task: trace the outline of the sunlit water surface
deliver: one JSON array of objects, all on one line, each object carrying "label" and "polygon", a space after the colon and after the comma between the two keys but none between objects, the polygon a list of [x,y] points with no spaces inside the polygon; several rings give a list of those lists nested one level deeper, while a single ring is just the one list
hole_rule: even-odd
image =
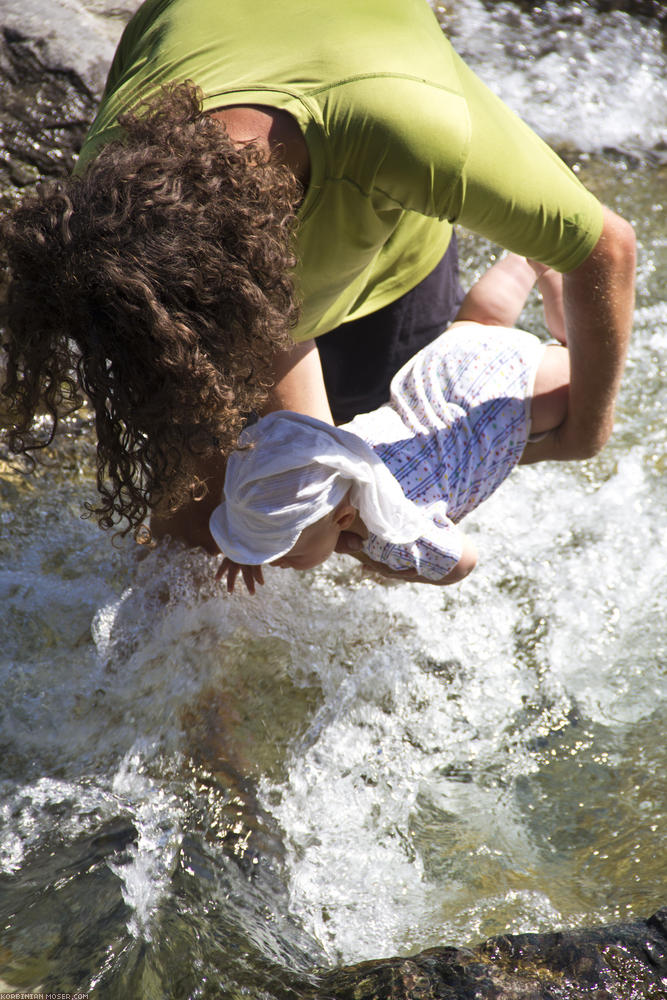
[{"label": "sunlit water surface", "polygon": [[[532,20],[508,4],[497,3],[493,19],[471,0],[450,21],[457,45],[496,89],[569,157],[588,185],[635,224],[640,242],[637,323],[614,438],[602,455],[588,464],[523,468],[466,524],[481,552],[480,566],[462,586],[444,589],[377,583],[340,557],[311,574],[269,571],[261,596],[224,595],[212,579],[216,561],[166,544],[148,553],[126,540],[115,545],[79,513],[93,489],[90,428],[76,423],[58,444],[53,463],[27,479],[0,465],[0,928],[0,987],[13,989],[90,990],[107,997],[277,996],[298,972],[446,943],[469,944],[494,933],[550,929],[648,915],[666,900],[665,850],[667,541],[665,391],[667,340],[665,273],[664,63],[657,29],[619,14],[602,16],[576,4],[566,19],[549,3]],[[494,250],[464,237],[461,252],[469,278],[481,271]],[[543,331],[537,301],[530,301],[522,325]]]}]

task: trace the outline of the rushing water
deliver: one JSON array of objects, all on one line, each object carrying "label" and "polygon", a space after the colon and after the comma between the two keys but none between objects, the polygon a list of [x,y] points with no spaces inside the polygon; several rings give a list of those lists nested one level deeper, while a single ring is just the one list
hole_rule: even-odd
[{"label": "rushing water", "polygon": [[[468,523],[483,557],[474,574],[456,589],[379,584],[340,557],[312,573],[270,572],[260,597],[226,596],[212,580],[216,560],[166,544],[148,553],[129,542],[114,544],[79,513],[93,489],[90,427],[74,421],[56,445],[53,462],[28,478],[0,465],[0,928],[0,989],[84,990],[109,998],[276,997],[295,973],[447,943],[473,942],[494,933],[588,925],[652,913],[667,897],[667,855],[665,851],[667,540],[665,225],[665,72],[658,28],[621,14],[595,15],[584,5],[549,5],[529,16],[506,2],[489,11],[468,0],[444,15],[458,46],[494,88],[567,156],[599,196],[635,223],[640,245],[636,328],[613,440],[601,456],[587,464],[522,468]],[[463,258],[469,277],[481,270],[493,249],[464,237]],[[540,331],[539,305],[531,301],[522,325]]]}]

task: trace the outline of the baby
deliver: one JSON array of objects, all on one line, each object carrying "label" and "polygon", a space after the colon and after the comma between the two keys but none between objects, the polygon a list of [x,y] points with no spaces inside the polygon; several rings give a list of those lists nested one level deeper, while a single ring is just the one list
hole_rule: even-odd
[{"label": "baby", "polygon": [[[255,583],[263,583],[262,564],[306,570],[326,560],[336,548],[341,531],[358,535],[360,560],[419,581],[450,585],[463,579],[476,566],[477,552],[457,523],[496,490],[518,462],[538,461],[544,452],[536,442],[563,423],[568,409],[569,358],[565,340],[560,276],[542,266],[511,254],[492,267],[468,293],[452,326],[405,365],[392,380],[390,401],[372,412],[360,415],[340,428],[301,414],[278,410],[244,430],[227,466],[223,502],[211,513],[210,531],[225,557],[216,575],[232,590],[240,569],[251,594]],[[535,280],[542,293],[548,328],[561,343],[546,345],[532,335],[512,327]]]}]

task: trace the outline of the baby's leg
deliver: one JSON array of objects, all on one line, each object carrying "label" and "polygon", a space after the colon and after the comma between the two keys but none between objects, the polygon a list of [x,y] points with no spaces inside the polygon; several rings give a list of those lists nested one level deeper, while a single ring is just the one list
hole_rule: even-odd
[{"label": "baby's leg", "polygon": [[[560,426],[565,420],[568,409],[570,370],[568,349],[563,346],[551,344],[545,347],[543,356],[536,373],[531,404],[531,420],[530,437],[534,438],[544,435]],[[529,440],[520,462],[525,464],[549,457],[539,441],[533,443]]]},{"label": "baby's leg", "polygon": [[513,327],[525,304],[526,300],[542,269],[542,265],[533,266],[526,258],[510,253],[498,261],[473,284],[463,301],[455,320],[480,323],[484,325]]},{"label": "baby's leg", "polygon": [[476,322],[481,324],[511,327],[515,325],[535,282],[542,297],[546,326],[552,336],[564,345],[566,341],[563,302],[562,275],[541,263],[509,253],[494,264],[471,288],[465,297],[454,322],[461,321]]},{"label": "baby's leg", "polygon": [[551,336],[562,344],[567,344],[565,326],[563,296],[563,277],[559,272],[533,262],[533,266],[543,268],[542,272],[537,279],[537,287],[541,295],[546,326]]}]

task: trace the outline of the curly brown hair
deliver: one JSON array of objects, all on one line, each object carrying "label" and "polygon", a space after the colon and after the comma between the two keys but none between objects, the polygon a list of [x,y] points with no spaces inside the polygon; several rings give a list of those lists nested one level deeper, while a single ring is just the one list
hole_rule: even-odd
[{"label": "curly brown hair", "polygon": [[[156,101],[122,118],[123,136],[103,149],[82,175],[46,186],[30,196],[2,222],[0,232],[3,263],[8,273],[6,369],[2,393],[9,401],[12,425],[6,435],[11,451],[25,455],[50,443],[61,418],[89,400],[94,412],[97,434],[97,482],[102,500],[90,508],[104,529],[128,521],[122,533],[139,526],[150,510],[173,511],[189,499],[199,483],[196,471],[200,459],[232,450],[247,414],[260,408],[270,387],[273,356],[291,345],[290,331],[298,319],[292,282],[294,213],[301,191],[292,173],[251,145],[235,146],[221,125],[202,112],[200,92],[190,83],[167,88]],[[45,410],[50,418],[45,431],[35,418]]]}]

